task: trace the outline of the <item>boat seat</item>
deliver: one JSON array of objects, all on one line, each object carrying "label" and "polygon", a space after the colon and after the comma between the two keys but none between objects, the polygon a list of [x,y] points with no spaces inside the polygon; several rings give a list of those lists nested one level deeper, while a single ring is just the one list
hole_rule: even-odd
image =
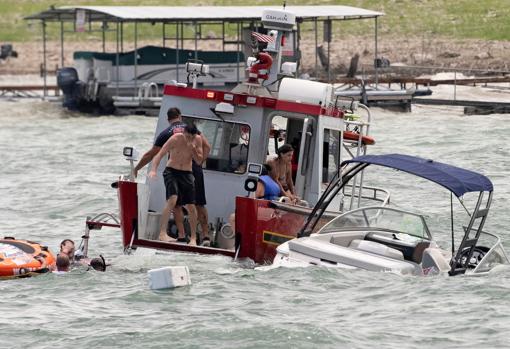
[{"label": "boat seat", "polygon": [[405,260],[402,252],[398,250],[393,248],[377,242],[357,239],[353,239],[349,245],[349,247],[358,250],[372,253],[386,257],[399,260]]},{"label": "boat seat", "polygon": [[421,264],[424,251],[429,247],[430,247],[430,242],[428,241],[421,241],[416,245],[413,253],[412,260],[418,264]]},{"label": "boat seat", "polygon": [[430,246],[430,241],[425,240],[419,241],[410,241],[400,240],[394,237],[393,237],[375,232],[371,232],[365,235],[365,240],[370,241],[377,242],[402,252],[405,260],[411,261],[420,264],[423,255],[423,251]]}]

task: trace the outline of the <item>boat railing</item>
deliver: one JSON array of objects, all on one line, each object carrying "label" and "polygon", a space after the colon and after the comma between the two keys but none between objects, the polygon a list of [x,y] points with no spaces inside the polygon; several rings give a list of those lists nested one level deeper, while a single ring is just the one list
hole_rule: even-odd
[{"label": "boat railing", "polygon": [[137,96],[139,100],[147,100],[153,98],[158,98],[159,96],[159,92],[158,85],[154,82],[145,82],[138,88],[138,92]]},{"label": "boat railing", "polygon": [[[344,138],[341,143],[343,143],[342,148],[349,154],[350,158],[361,156],[367,154],[367,143],[363,141],[363,137],[368,137],[371,118],[371,113],[369,108],[360,103],[355,105],[353,101],[351,113],[347,113],[344,115],[345,129],[347,131],[358,133],[358,137],[357,141],[345,142]],[[357,197],[357,207],[360,207],[364,188],[363,183],[364,175],[364,171],[361,171],[352,181],[349,207],[352,209],[355,205],[355,200]],[[365,117],[353,113],[358,108],[365,110]],[[355,151],[351,150],[354,146]],[[338,104],[338,98],[336,102]]]},{"label": "boat railing", "polygon": [[[377,187],[355,185],[351,184],[346,184],[343,189],[343,195],[352,199],[354,194],[354,198],[358,198],[358,203],[357,207],[354,207],[354,200],[350,200],[349,206],[347,210],[348,211],[361,206],[361,200],[367,200],[374,201],[380,203],[380,206],[387,206],[390,202],[390,197],[391,195],[389,191],[385,189]],[[345,207],[341,209],[345,212]]]}]

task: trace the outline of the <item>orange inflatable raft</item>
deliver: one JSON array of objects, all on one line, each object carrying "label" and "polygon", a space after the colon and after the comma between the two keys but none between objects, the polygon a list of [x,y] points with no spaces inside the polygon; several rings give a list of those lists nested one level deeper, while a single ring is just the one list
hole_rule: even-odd
[{"label": "orange inflatable raft", "polygon": [[47,247],[31,241],[6,237],[0,240],[0,279],[9,278],[25,277],[32,276],[47,272],[55,266],[55,256],[49,251]]}]

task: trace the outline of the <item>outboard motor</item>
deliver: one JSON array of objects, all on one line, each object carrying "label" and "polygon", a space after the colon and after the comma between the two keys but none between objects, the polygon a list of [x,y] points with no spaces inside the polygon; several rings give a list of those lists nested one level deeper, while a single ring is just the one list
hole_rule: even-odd
[{"label": "outboard motor", "polygon": [[17,52],[13,50],[13,48],[12,44],[4,44],[0,46],[0,59],[6,59],[9,57],[17,58],[18,57],[18,53]]},{"label": "outboard motor", "polygon": [[63,67],[57,71],[57,83],[58,87],[62,90],[64,95],[64,99],[63,106],[71,110],[77,110],[77,102],[78,97],[77,90],[79,90],[78,85],[79,80],[77,70],[71,67]]}]

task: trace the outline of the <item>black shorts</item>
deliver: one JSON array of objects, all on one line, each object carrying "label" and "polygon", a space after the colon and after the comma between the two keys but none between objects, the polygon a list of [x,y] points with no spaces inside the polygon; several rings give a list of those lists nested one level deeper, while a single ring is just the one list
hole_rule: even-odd
[{"label": "black shorts", "polygon": [[205,206],[206,204],[205,188],[204,181],[203,170],[201,166],[197,164],[193,161],[192,167],[193,173],[193,175],[195,179],[195,204],[201,206]]},{"label": "black shorts", "polygon": [[177,195],[177,206],[182,206],[188,204],[195,204],[195,189],[193,173],[189,171],[184,171],[175,169],[167,166],[163,173],[164,181],[166,189],[166,196],[167,200],[172,196]]}]

